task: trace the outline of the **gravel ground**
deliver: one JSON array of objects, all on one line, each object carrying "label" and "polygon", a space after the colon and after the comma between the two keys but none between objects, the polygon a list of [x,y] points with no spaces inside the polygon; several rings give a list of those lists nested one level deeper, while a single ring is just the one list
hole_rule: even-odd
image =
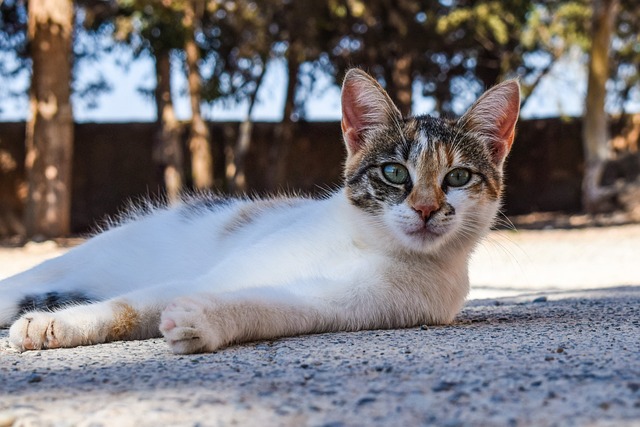
[{"label": "gravel ground", "polygon": [[[472,292],[469,301],[453,326],[326,334],[241,345],[212,354],[174,357],[161,340],[113,343],[76,349],[63,349],[17,354],[8,348],[6,330],[0,332],[0,426],[17,425],[149,426],[162,425],[358,426],[365,425],[479,425],[640,426],[640,266],[640,225],[607,228],[493,233],[479,249],[471,263]],[[0,249],[0,277],[12,274],[61,251],[49,243],[18,249]]]}]

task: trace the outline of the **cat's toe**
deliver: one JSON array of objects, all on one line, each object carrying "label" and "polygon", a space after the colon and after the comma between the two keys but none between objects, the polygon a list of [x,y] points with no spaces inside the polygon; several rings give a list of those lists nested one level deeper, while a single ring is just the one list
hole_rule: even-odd
[{"label": "cat's toe", "polygon": [[169,333],[164,335],[167,343],[174,354],[189,354],[198,353],[206,351],[206,343],[199,335],[198,329],[192,328],[185,328],[179,327],[174,329]]},{"label": "cat's toe", "polygon": [[31,312],[26,314],[21,317],[10,327],[9,336],[10,344],[19,351],[60,348],[65,340],[64,336],[64,326],[50,313]]},{"label": "cat's toe", "polygon": [[168,306],[162,313],[160,325],[160,330],[173,353],[180,354],[186,354],[203,352],[212,350],[211,345],[211,332],[206,327],[204,312],[204,308],[196,302],[190,299],[180,299]]}]

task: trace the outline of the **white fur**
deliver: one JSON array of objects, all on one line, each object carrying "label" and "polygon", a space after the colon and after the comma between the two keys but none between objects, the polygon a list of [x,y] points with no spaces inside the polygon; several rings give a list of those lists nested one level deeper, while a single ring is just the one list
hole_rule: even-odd
[{"label": "white fur", "polygon": [[[108,341],[119,304],[134,308],[138,323],[125,339],[143,338],[156,335],[161,312],[177,297],[186,296],[192,299],[171,305],[162,320],[165,335],[176,352],[213,350],[236,341],[312,332],[372,328],[406,327],[422,323],[447,323],[453,320],[469,290],[465,264],[475,239],[468,239],[454,251],[429,251],[428,245],[417,251],[407,245],[392,228],[371,222],[370,216],[352,206],[342,191],[324,200],[305,200],[293,206],[275,206],[260,213],[258,217],[228,234],[224,229],[251,201],[238,201],[214,211],[199,212],[186,219],[183,206],[160,210],[146,217],[106,231],[65,255],[0,283],[0,319],[4,325],[15,315],[16,302],[26,295],[38,292],[80,290],[105,301],[66,309],[52,313],[27,313],[11,327],[10,339],[20,349],[79,345]],[[180,338],[189,335],[179,321],[187,323],[189,328],[223,336],[202,341]],[[238,312],[261,327],[254,331],[232,332],[239,327]],[[215,309],[236,313],[224,322],[217,319]],[[265,317],[251,320],[252,312],[269,309]],[[226,331],[211,331],[220,322]],[[46,338],[52,329],[56,337]],[[274,321],[278,313],[287,313]]]}]

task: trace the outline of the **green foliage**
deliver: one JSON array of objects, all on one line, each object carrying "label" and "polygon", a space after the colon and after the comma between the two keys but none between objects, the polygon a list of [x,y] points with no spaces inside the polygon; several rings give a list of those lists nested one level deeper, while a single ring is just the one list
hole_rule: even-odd
[{"label": "green foliage", "polygon": [[412,80],[421,82],[424,94],[432,96],[441,101],[440,109],[448,113],[454,109],[453,99],[461,93],[480,92],[508,74],[525,74],[534,72],[525,61],[525,51],[521,43],[521,37],[527,26],[527,19],[533,8],[532,2],[524,0],[490,1],[430,1],[412,0],[368,2],[331,0],[330,4],[336,21],[342,24],[338,29],[337,40],[331,54],[334,63],[340,71],[352,64],[362,64],[389,88],[398,72],[401,58],[409,58],[411,63],[409,73]]},{"label": "green foliage", "polygon": [[534,67],[526,61],[526,51],[521,42],[522,35],[526,31],[533,6],[532,1],[524,0],[507,0],[503,1],[461,1],[451,2],[439,7],[435,24],[437,33],[441,41],[438,45],[438,52],[432,56],[439,68],[439,74],[434,78],[423,79],[428,88],[436,88],[430,93],[442,101],[441,109],[448,112],[452,110],[454,97],[461,91],[473,93],[474,97],[484,90],[506,77],[515,75],[526,76],[536,71]]},{"label": "green foliage", "polygon": [[636,102],[640,102],[640,75],[639,71],[640,65],[640,33],[638,30],[640,27],[640,10],[636,0],[621,0],[621,10],[617,22],[617,31],[613,41],[613,48],[615,55],[611,58],[612,62],[612,74],[614,81],[613,90],[616,95],[616,101],[623,106],[624,102],[634,98]]},{"label": "green foliage", "polygon": [[0,2],[0,50],[5,51],[12,50],[20,57],[25,57],[26,51],[26,44],[27,12],[25,3],[17,0],[4,0]]},{"label": "green foliage", "polygon": [[539,2],[535,3],[528,17],[528,21],[520,42],[526,50],[542,49],[554,53],[554,56],[558,57],[572,46],[577,46],[586,51],[590,44],[590,37],[589,33],[591,12],[588,1],[553,2]]},{"label": "green foliage", "polygon": [[26,6],[23,2],[16,0],[5,0],[0,2],[0,79],[2,79],[0,86],[0,100],[19,98],[24,95],[25,88],[21,88],[16,83],[23,74],[29,70],[30,64],[27,52],[27,39],[26,35],[27,21],[27,15]]},{"label": "green foliage", "polygon": [[[322,68],[336,75],[338,81],[346,68],[356,65],[366,68],[393,92],[400,64],[408,58],[411,63],[406,66],[410,80],[420,82],[424,93],[440,100],[439,108],[445,112],[454,110],[453,100],[470,92],[469,97],[507,76],[520,75],[527,94],[557,60],[576,46],[587,53],[590,45],[590,25],[592,0],[547,1],[535,0],[376,0],[327,0],[307,1],[283,0],[77,0],[79,24],[74,51],[77,60],[99,60],[101,51],[107,51],[120,44],[131,47],[136,55],[169,50],[180,56],[187,37],[193,36],[200,50],[204,100],[230,99],[238,101],[254,94],[269,59],[281,58],[292,64],[303,64],[298,79],[299,91],[310,92],[315,70]],[[640,62],[640,11],[635,0],[622,0],[613,45],[612,87],[621,102],[629,98],[640,84],[637,67]],[[15,52],[16,61],[3,63],[0,72],[5,81],[29,68],[25,30],[26,18],[25,2],[15,0],[0,1],[0,52]],[[186,5],[195,5],[203,12],[199,28],[190,27],[185,18]],[[90,84],[93,89],[106,90],[108,86],[98,81]]]},{"label": "green foliage", "polygon": [[452,8],[448,14],[441,16],[437,21],[436,28],[439,34],[446,35],[464,28],[465,34],[477,40],[481,40],[485,43],[495,43],[503,46],[509,43],[511,35],[523,25],[522,12],[528,10],[527,2],[521,1],[512,2],[488,1],[486,2],[472,2],[469,6]]},{"label": "green foliage", "polygon": [[114,22],[115,26],[114,36],[116,40],[130,44],[138,52],[148,49],[152,52],[167,51],[183,48],[186,34],[183,23],[184,1],[131,0],[117,0],[118,12]]},{"label": "green foliage", "polygon": [[259,8],[255,2],[243,0],[221,2],[207,2],[203,22],[202,33],[195,37],[202,50],[202,55],[207,68],[212,71],[205,76],[203,87],[203,100],[210,101],[221,99],[239,101],[254,91],[257,80],[265,67],[270,47],[268,40],[269,15]]}]

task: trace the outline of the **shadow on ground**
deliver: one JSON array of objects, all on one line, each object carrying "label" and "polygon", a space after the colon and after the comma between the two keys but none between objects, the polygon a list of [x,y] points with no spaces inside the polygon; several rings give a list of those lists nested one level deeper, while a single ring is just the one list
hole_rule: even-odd
[{"label": "shadow on ground", "polygon": [[636,425],[640,420],[640,286],[629,286],[588,291],[547,293],[510,298],[470,301],[452,326],[313,335],[237,346],[211,354],[180,356],[171,355],[162,340],[112,343],[98,346],[17,354],[7,348],[7,330],[0,331],[0,426],[14,423],[51,425],[197,425],[312,425],[316,426],[377,425]]}]

